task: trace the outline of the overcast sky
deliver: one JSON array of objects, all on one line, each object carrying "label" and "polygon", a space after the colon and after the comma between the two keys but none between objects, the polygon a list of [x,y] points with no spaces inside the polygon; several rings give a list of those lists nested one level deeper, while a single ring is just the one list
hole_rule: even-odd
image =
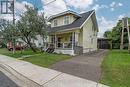
[{"label": "overcast sky", "polygon": [[[35,7],[39,8],[39,13],[44,11],[45,12],[47,16],[53,15],[64,11],[69,10],[76,11],[78,13],[82,13],[91,10],[95,9],[98,22],[99,28],[99,35],[97,36],[101,37],[106,30],[110,30],[116,25],[117,21],[123,17],[127,16],[130,17],[130,0],[57,0],[54,2],[46,6],[45,5],[54,0],[16,0],[15,6],[16,8],[16,12],[18,13],[22,13],[26,11],[25,4],[29,5],[30,6],[37,6]],[[0,17],[5,18],[11,20],[12,20],[12,16],[10,15],[1,15],[0,13]],[[19,17],[17,14],[16,18],[19,19]]]}]

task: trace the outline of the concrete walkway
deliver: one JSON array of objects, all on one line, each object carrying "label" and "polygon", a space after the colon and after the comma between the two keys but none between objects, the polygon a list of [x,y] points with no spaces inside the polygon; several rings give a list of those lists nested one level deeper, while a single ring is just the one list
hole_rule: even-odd
[{"label": "concrete walkway", "polygon": [[51,68],[52,69],[60,71],[66,73],[77,76],[82,78],[91,80],[97,82],[98,82],[101,76],[101,64],[105,55],[108,53],[108,50],[100,50],[96,52],[91,54],[84,54],[80,56],[77,56],[69,60],[63,61],[53,65]]},{"label": "concrete walkway", "polygon": [[[7,76],[12,80],[20,87],[109,87],[98,83],[96,83],[96,82],[84,79],[71,75],[57,71],[46,68],[40,67],[24,61],[19,60],[9,57],[2,55],[0,55],[0,67],[2,71],[2,72],[6,73]],[[12,87],[11,85],[10,87]]]}]

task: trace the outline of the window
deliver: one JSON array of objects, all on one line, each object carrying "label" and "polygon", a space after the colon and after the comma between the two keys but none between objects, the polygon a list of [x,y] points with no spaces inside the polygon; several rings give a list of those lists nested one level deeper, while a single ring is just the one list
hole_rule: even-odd
[{"label": "window", "polygon": [[64,19],[64,25],[70,24],[69,23],[69,16],[65,16]]},{"label": "window", "polygon": [[57,20],[54,20],[54,27],[57,26],[58,22],[57,24]]}]

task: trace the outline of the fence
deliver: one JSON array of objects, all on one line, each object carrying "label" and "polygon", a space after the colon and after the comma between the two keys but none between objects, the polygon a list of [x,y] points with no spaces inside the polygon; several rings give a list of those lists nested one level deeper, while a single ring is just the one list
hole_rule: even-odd
[{"label": "fence", "polygon": [[[98,48],[101,49],[120,49],[120,43],[101,43],[99,44],[98,42]],[[124,43],[123,45],[124,47],[122,48],[127,49],[128,49],[128,43]]]}]

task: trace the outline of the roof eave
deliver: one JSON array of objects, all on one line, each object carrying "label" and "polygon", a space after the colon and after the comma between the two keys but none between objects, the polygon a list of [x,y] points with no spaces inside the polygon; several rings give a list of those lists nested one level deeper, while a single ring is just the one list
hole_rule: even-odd
[{"label": "roof eave", "polygon": [[86,20],[80,27],[81,29],[84,25],[89,19],[91,17],[95,11],[94,9],[93,11]]},{"label": "roof eave", "polygon": [[74,28],[69,28],[64,30],[60,30],[53,32],[48,32],[51,33],[56,33],[69,31],[81,29],[80,27],[76,27]]}]

